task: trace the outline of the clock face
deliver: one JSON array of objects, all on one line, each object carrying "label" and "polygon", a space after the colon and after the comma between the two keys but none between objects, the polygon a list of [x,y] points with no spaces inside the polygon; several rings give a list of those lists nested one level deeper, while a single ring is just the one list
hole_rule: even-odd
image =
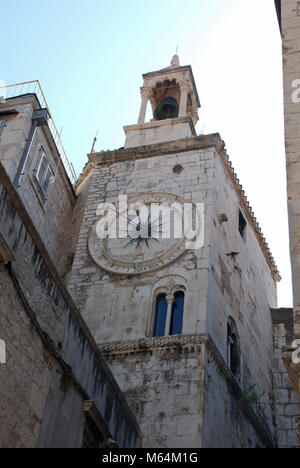
[{"label": "clock face", "polygon": [[[179,236],[175,226],[182,231],[184,200],[174,195],[158,194],[140,194],[128,200],[129,214],[120,208],[116,210],[117,225],[123,227],[120,231],[122,235],[117,238],[109,238],[102,239],[97,236],[97,223],[93,228],[89,240],[89,251],[95,263],[107,272],[120,275],[137,275],[161,269],[173,262],[186,251],[186,240],[183,234]],[[163,205],[163,209],[158,209]]]}]

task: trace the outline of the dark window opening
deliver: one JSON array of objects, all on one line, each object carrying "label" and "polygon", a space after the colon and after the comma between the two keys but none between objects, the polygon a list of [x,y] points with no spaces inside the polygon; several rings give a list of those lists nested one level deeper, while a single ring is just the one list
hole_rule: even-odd
[{"label": "dark window opening", "polygon": [[154,333],[154,337],[160,337],[165,336],[165,329],[167,316],[167,312],[168,306],[165,294],[160,294],[162,295],[159,295],[156,301],[156,313],[155,322]]},{"label": "dark window opening", "polygon": [[247,223],[241,211],[239,211],[239,232],[242,238],[245,240],[246,234]]},{"label": "dark window opening", "polygon": [[240,368],[240,367],[239,344],[235,325],[231,319],[229,319],[227,326],[227,335],[228,357],[228,364],[232,373],[236,376],[238,376]]},{"label": "dark window opening", "polygon": [[183,321],[184,303],[184,293],[182,292],[178,292],[174,294],[174,302],[172,308],[171,322],[170,329],[170,335],[180,335],[182,332]]}]

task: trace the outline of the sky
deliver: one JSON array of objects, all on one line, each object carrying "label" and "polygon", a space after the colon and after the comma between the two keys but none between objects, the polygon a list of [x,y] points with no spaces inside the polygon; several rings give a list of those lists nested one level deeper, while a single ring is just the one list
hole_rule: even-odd
[{"label": "sky", "polygon": [[192,65],[201,103],[200,118],[197,128],[198,134],[219,132],[226,145],[228,153],[273,254],[283,279],[278,287],[280,307],[292,307],[292,299],[287,214],[283,106],[281,39],[273,0],[114,0],[25,0],[0,0],[0,16],[9,20],[1,21],[0,35],[1,39],[0,79],[9,84],[39,79],[58,129],[62,129],[62,141],[78,175],[86,162],[95,134],[99,131],[96,150],[121,148],[125,140],[123,126],[137,123],[140,105],[140,87],[142,83],[142,74],[169,66],[177,46],[181,65]]}]

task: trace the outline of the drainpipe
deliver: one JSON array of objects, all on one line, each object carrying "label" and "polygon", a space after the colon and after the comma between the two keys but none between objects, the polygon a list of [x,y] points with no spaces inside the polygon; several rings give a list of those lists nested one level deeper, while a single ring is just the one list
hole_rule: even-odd
[{"label": "drainpipe", "polygon": [[41,126],[46,126],[48,122],[49,117],[50,117],[47,109],[41,109],[33,112],[32,119],[32,124],[29,136],[18,168],[17,173],[14,180],[14,187],[19,189],[20,185],[20,179],[23,173],[24,168],[32,145],[37,128]]}]

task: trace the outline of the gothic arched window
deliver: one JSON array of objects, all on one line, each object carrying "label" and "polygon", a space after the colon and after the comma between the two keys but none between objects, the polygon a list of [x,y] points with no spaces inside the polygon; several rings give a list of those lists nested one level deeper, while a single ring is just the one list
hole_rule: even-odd
[{"label": "gothic arched window", "polygon": [[158,337],[165,336],[165,331],[167,315],[168,305],[166,297],[166,294],[161,294],[157,297],[156,302],[156,309],[155,322],[154,333],[154,337]]},{"label": "gothic arched window", "polygon": [[232,373],[236,376],[239,376],[240,365],[239,344],[237,332],[235,324],[233,320],[230,317],[227,324],[227,346],[228,364]]},{"label": "gothic arched window", "polygon": [[174,294],[174,300],[172,308],[171,322],[170,329],[170,335],[180,335],[182,332],[183,319],[184,305],[184,292],[180,291]]},{"label": "gothic arched window", "polygon": [[155,318],[154,331],[153,336],[158,337],[174,335],[178,335],[182,334],[183,321],[184,305],[184,301],[185,295],[183,291],[178,291],[173,294],[169,295],[165,294],[161,294],[157,296],[155,307]]}]

